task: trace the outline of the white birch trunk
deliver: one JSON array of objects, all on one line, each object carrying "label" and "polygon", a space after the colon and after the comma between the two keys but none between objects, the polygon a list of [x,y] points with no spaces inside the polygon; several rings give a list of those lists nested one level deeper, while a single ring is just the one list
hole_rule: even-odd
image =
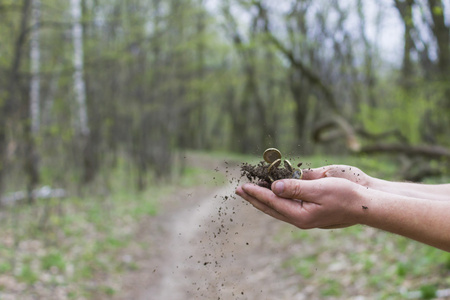
[{"label": "white birch trunk", "polygon": [[73,24],[72,29],[72,34],[74,51],[73,62],[75,70],[73,75],[74,83],[74,89],[75,97],[78,107],[78,116],[79,130],[83,136],[88,136],[90,132],[88,125],[88,120],[86,102],[86,91],[83,70],[83,29],[80,22],[82,13],[81,8],[81,0],[71,0],[71,11]]},{"label": "white birch trunk", "polygon": [[40,29],[41,0],[32,0],[32,11],[31,20],[33,28],[31,33],[30,44],[30,62],[31,72],[32,76],[30,86],[30,107],[31,129],[32,134],[35,135],[38,133],[40,125],[40,74],[39,76],[40,68],[40,36],[39,38]]}]

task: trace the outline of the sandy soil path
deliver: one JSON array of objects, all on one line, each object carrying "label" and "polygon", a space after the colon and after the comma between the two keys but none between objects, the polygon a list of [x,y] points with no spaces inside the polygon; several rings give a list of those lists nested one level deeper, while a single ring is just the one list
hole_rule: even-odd
[{"label": "sandy soil path", "polygon": [[151,218],[142,224],[138,237],[149,246],[137,257],[138,270],[125,274],[122,279],[122,289],[114,299],[169,299],[173,300],[182,299],[296,299],[297,285],[295,281],[287,278],[280,266],[283,255],[279,251],[277,245],[273,240],[274,233],[280,228],[280,223],[269,218],[234,196],[236,182],[219,188],[203,187],[181,191],[168,199],[162,212],[156,217]]}]

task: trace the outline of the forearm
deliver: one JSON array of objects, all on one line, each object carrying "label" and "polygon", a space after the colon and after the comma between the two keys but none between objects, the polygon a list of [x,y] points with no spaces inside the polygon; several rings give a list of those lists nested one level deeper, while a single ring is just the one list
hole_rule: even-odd
[{"label": "forearm", "polygon": [[435,247],[442,249],[446,251],[450,251],[450,201],[444,201],[428,200],[397,195],[365,188],[361,186],[360,193],[360,204],[367,208],[360,211],[360,223],[404,236]]},{"label": "forearm", "polygon": [[423,199],[429,200],[450,201],[450,184],[445,184],[433,185],[416,183],[402,182],[392,182],[372,177],[370,181],[369,187],[373,188],[373,189],[390,193],[394,194]]}]

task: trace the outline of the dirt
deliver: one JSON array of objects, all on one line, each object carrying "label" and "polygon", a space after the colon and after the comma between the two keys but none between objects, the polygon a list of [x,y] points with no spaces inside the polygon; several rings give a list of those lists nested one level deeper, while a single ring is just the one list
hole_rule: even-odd
[{"label": "dirt", "polygon": [[293,169],[289,170],[288,168],[279,168],[281,167],[272,168],[269,172],[269,164],[264,161],[260,161],[257,165],[247,164],[249,163],[244,163],[241,167],[241,176],[245,177],[251,182],[257,183],[261,186],[266,187],[270,189],[272,182],[277,180],[289,178],[293,178]]},{"label": "dirt", "polygon": [[[416,298],[424,279],[420,274],[402,279],[405,283],[399,285],[397,280],[392,280],[392,261],[401,261],[417,252],[420,245],[412,243],[402,252],[391,251],[405,245],[403,238],[397,244],[393,235],[368,227],[362,227],[351,230],[323,230],[315,229],[300,232],[288,225],[268,217],[233,195],[239,182],[241,167],[237,163],[232,167],[223,163],[219,165],[209,162],[209,168],[221,172],[226,171],[229,176],[227,186],[219,186],[222,182],[209,182],[193,188],[182,188],[161,201],[161,210],[157,216],[149,217],[142,221],[131,246],[123,251],[121,259],[135,262],[136,269],[124,271],[116,281],[114,296],[99,296],[94,299],[135,299],[139,300],[166,299],[297,299],[359,299],[386,298],[381,295],[396,295],[387,298]],[[436,270],[427,272],[430,282],[440,282],[444,276]],[[377,278],[376,285],[372,278]],[[293,239],[294,232],[298,237]],[[381,283],[383,290],[378,289]],[[443,296],[439,299],[450,299]]]},{"label": "dirt", "polygon": [[215,170],[222,171],[227,169],[229,176],[229,185],[218,187],[209,185],[181,190],[162,201],[162,210],[158,216],[146,218],[140,226],[135,239],[140,241],[122,253],[134,260],[137,270],[126,272],[118,279],[120,286],[113,299],[265,299],[291,299],[297,290],[297,283],[287,279],[279,267],[284,256],[273,239],[274,233],[279,230],[281,223],[266,216],[253,208],[241,199],[234,196],[234,192],[239,180],[239,167],[223,164]]}]

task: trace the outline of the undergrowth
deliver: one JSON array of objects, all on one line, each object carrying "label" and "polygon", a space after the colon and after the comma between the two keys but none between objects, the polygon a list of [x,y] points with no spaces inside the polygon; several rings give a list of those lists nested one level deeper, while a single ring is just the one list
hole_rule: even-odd
[{"label": "undergrowth", "polygon": [[[95,299],[99,296],[107,297],[113,295],[117,289],[117,280],[109,280],[117,274],[138,268],[132,257],[120,252],[131,243],[141,219],[158,214],[158,199],[173,192],[179,187],[189,187],[207,184],[215,185],[219,181],[224,181],[220,174],[211,170],[187,165],[180,171],[174,171],[178,176],[172,181],[149,185],[144,191],[137,191],[130,175],[124,166],[120,166],[110,176],[99,179],[99,188],[90,187],[81,192],[82,196],[72,196],[62,199],[42,199],[31,205],[21,204],[3,208],[0,214],[0,299]],[[212,175],[217,179],[212,182]]]},{"label": "undergrowth", "polygon": [[[360,297],[366,299],[395,299],[418,298],[429,299],[434,298],[438,289],[448,289],[450,285],[450,253],[416,242],[400,236],[363,226],[355,226],[343,229],[329,230],[298,230],[286,224],[276,238],[287,254],[282,266],[298,278],[299,290],[310,287],[305,296],[312,298],[318,297],[322,299],[347,299]],[[321,157],[304,158],[312,168],[327,164],[347,164],[357,166],[365,172],[373,176],[396,181],[398,166],[393,162],[384,158],[355,157],[337,157],[325,159]],[[440,183],[442,179],[429,179],[427,183]]]}]

